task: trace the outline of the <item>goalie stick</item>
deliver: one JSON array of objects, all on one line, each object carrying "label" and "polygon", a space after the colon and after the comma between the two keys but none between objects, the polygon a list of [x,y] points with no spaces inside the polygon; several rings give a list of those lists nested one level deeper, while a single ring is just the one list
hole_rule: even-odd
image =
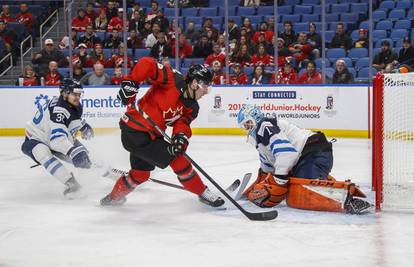
[{"label": "goalie stick", "polygon": [[[197,170],[201,172],[205,178],[206,178],[241,212],[248,218],[251,220],[255,220],[264,221],[271,220],[275,219],[278,215],[277,210],[273,210],[261,212],[254,213],[246,210],[238,203],[212,178],[208,174],[189,156],[184,152],[183,154]],[[135,101],[135,108],[159,133],[170,143],[172,142],[171,138],[142,110],[138,107],[138,98]],[[136,120],[131,117],[129,118],[133,123],[140,124]]]}]

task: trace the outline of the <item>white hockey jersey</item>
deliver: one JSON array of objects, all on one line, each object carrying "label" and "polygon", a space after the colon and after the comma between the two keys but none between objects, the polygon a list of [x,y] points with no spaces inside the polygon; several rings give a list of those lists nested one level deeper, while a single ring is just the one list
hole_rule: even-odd
[{"label": "white hockey jersey", "polygon": [[35,103],[38,109],[33,119],[26,124],[26,136],[30,139],[35,139],[49,146],[51,150],[59,152],[66,155],[70,149],[74,146],[76,132],[85,124],[81,120],[83,110],[81,105],[77,107],[71,105],[61,97],[53,97],[50,101],[46,98],[38,99]]},{"label": "white hockey jersey", "polygon": [[276,118],[266,118],[259,122],[253,136],[256,142],[256,147],[259,153],[262,171],[272,173],[275,175],[287,175],[291,169],[295,166],[301,155],[303,149],[309,136],[313,135],[315,132],[300,128],[284,120],[276,120]]}]

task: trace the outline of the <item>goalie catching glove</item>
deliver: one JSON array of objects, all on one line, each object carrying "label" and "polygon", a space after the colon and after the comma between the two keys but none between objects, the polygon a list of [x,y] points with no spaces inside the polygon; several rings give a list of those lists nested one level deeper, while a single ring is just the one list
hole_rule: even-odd
[{"label": "goalie catching glove", "polygon": [[268,208],[276,206],[286,198],[288,191],[288,182],[289,180],[285,177],[274,177],[269,172],[266,177],[261,181],[253,185],[253,187],[247,194],[247,198],[252,202],[258,206],[264,208]]},{"label": "goalie catching glove", "polygon": [[129,104],[130,99],[131,99],[138,93],[139,89],[139,85],[134,81],[129,80],[125,80],[121,82],[121,87],[118,93],[117,98],[121,100],[122,104],[127,105]]}]

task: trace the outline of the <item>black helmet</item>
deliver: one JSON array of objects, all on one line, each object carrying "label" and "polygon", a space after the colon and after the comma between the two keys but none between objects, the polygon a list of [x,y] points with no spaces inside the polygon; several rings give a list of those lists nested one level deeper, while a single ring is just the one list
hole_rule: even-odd
[{"label": "black helmet", "polygon": [[189,83],[193,81],[194,79],[202,81],[206,84],[211,84],[212,80],[212,74],[208,68],[203,65],[199,64],[195,64],[197,65],[192,65],[189,69],[187,75],[187,82]]},{"label": "black helmet", "polygon": [[68,78],[65,78],[60,86],[60,92],[71,93],[83,93],[83,88],[79,81]]}]

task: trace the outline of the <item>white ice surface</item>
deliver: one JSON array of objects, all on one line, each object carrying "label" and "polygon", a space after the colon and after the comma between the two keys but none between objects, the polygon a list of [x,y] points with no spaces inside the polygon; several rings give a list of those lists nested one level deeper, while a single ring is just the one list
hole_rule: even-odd
[{"label": "white ice surface", "polygon": [[[102,208],[97,201],[111,191],[114,181],[100,177],[100,170],[74,171],[88,197],[75,200],[67,200],[62,197],[63,186],[40,167],[29,169],[33,162],[19,151],[23,138],[5,138],[0,138],[0,267],[67,267],[180,266],[238,267],[254,266],[413,266],[414,256],[414,214],[383,213],[361,216],[294,210],[283,206],[279,208],[279,216],[275,221],[261,222],[250,221],[231,206],[225,211],[214,211],[198,202],[195,196],[183,191],[148,182],[129,195],[127,203],[123,207]],[[255,174],[258,164],[256,153],[243,137],[228,137],[194,136],[188,152],[217,182],[225,186],[248,171]],[[369,140],[341,139],[334,145],[334,164],[333,175],[339,179],[349,178],[361,185],[373,202],[370,186],[371,153]],[[105,135],[84,144],[99,158],[117,168],[129,169],[128,155],[121,146],[118,135]],[[172,172],[168,169],[155,171],[153,177],[171,182],[178,182]],[[250,209],[257,209],[252,206],[246,206]]]}]

